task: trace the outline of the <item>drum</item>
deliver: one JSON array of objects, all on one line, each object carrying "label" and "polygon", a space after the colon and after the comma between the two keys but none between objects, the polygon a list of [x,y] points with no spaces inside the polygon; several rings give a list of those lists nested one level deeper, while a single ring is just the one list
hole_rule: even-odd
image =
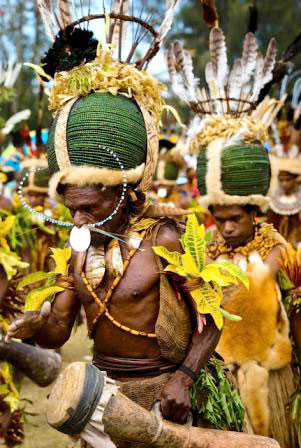
[{"label": "drum", "polygon": [[276,441],[263,437],[239,433],[191,427],[187,425],[178,425],[162,419],[157,413],[148,411],[138,405],[118,391],[118,387],[115,382],[107,377],[105,372],[101,372],[93,365],[80,362],[76,362],[68,366],[59,377],[48,399],[46,414],[48,423],[57,430],[72,436],[78,435],[93,448],[107,447],[112,448],[119,444],[123,445],[124,441],[130,442],[128,446],[135,443],[160,448],[204,448],[209,446],[213,448],[280,448]]}]

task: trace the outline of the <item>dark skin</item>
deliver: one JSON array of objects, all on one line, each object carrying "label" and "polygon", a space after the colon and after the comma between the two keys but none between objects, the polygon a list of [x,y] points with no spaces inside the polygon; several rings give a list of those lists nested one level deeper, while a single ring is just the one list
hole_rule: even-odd
[{"label": "dark skin", "polygon": [[228,245],[235,248],[246,244],[251,241],[254,237],[255,209],[249,213],[242,207],[234,205],[228,206],[215,206],[210,209],[218,230]]},{"label": "dark skin", "polygon": [[47,194],[41,192],[29,191],[24,195],[27,203],[33,208],[38,207],[38,206],[43,207],[44,205],[45,200],[47,196]]},{"label": "dark skin", "polygon": [[[140,248],[133,257],[129,266],[119,285],[115,290],[109,305],[110,312],[116,320],[132,328],[147,332],[155,332],[155,324],[157,319],[160,299],[159,288],[159,273],[150,241],[144,240]],[[45,303],[40,313],[26,313],[23,317],[12,324],[9,331],[9,336],[22,338],[33,337],[42,347],[57,348],[63,345],[69,338],[80,304],[84,306],[89,326],[97,314],[98,307],[84,286],[75,266],[75,291],[66,290],[58,295],[51,307],[49,303]],[[101,186],[72,187],[68,185],[64,192],[64,203],[71,211],[76,226],[99,221],[108,216],[117,204],[120,197],[120,188],[102,190]],[[113,326],[108,319],[102,318],[97,325],[94,339],[95,351],[100,354],[111,356],[138,358],[160,358],[160,349],[155,339],[134,336]],[[191,409],[189,390],[193,380],[180,371],[176,371],[166,386],[162,389],[160,399],[163,416],[179,423],[185,422]],[[197,373],[205,365],[212,354],[220,338],[220,333],[209,316],[204,331],[200,334],[195,330],[184,364]],[[157,238],[157,244],[165,247],[171,251],[181,251],[178,231],[171,225],[162,226]],[[123,234],[128,221],[127,196],[119,211],[110,222],[104,225],[104,230]],[[106,276],[97,291],[98,297],[103,298],[112,280]],[[93,245],[97,247],[100,243],[108,244],[109,240],[96,233],[93,237]],[[127,254],[127,245],[121,244],[123,257]]]},{"label": "dark skin", "polygon": [[278,176],[278,180],[280,188],[283,190],[284,194],[289,196],[295,192],[297,185],[297,180],[298,176],[294,174],[284,171],[280,171]]},{"label": "dark skin", "polygon": [[[221,233],[227,244],[233,247],[237,247],[245,245],[253,239],[255,232],[255,219],[256,211],[254,210],[249,211],[242,207],[234,205],[229,206],[216,206],[211,208],[211,212],[215,221],[218,231]],[[272,250],[265,260],[265,262],[269,267],[271,273],[276,280],[277,273],[281,267],[281,244]],[[301,354],[301,316],[293,311],[290,318],[292,334],[299,354]],[[231,244],[232,241],[235,244]]]}]

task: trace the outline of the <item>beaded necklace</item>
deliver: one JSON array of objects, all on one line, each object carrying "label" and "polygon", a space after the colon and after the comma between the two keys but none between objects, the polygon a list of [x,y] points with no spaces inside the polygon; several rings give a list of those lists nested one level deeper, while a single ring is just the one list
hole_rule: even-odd
[{"label": "beaded necklace", "polygon": [[253,240],[249,243],[244,246],[242,246],[235,248],[228,246],[222,236],[218,233],[216,237],[215,242],[208,247],[207,251],[208,257],[215,260],[220,256],[226,254],[233,258],[235,254],[240,254],[246,257],[252,252],[256,250],[263,260],[266,258],[273,249],[275,247],[281,243],[279,234],[271,224],[265,224],[267,223],[259,224],[257,222],[255,229],[255,236]]},{"label": "beaded necklace", "polygon": [[[105,297],[102,302],[98,296],[92,288],[87,279],[84,271],[81,272],[81,276],[83,280],[85,286],[99,307],[99,311],[92,324],[92,327],[89,331],[90,338],[94,331],[95,327],[99,320],[102,315],[105,315],[111,322],[115,326],[122,330],[131,334],[135,336],[141,336],[149,338],[155,338],[157,337],[155,333],[149,333],[137,330],[132,329],[122,324],[113,318],[113,317],[109,312],[107,308],[109,302],[112,297],[114,291],[119,284],[128,267],[131,260],[136,253],[138,249],[138,247],[129,251],[128,255],[123,264],[123,274],[115,278]],[[144,230],[141,235],[141,243],[146,235],[146,230]]]}]

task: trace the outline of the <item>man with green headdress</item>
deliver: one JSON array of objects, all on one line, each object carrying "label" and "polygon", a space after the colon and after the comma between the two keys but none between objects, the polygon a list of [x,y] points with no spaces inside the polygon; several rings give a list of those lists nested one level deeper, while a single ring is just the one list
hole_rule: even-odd
[{"label": "man with green headdress", "polygon": [[240,321],[226,321],[217,350],[222,356],[226,364],[236,376],[240,393],[246,409],[251,432],[275,438],[282,447],[298,447],[294,428],[287,415],[286,406],[297,389],[291,367],[292,347],[289,337],[289,321],[283,306],[276,277],[281,265],[281,251],[287,244],[271,225],[261,224],[256,220],[257,209],[268,207],[269,200],[267,196],[270,185],[271,175],[269,156],[264,146],[268,128],[283,103],[267,98],[256,105],[261,90],[271,78],[276,58],[276,48],[274,38],[270,42],[265,60],[269,61],[265,78],[255,68],[258,59],[256,37],[250,32],[245,38],[242,59],[237,60],[230,71],[228,66],[225,36],[220,28],[212,28],[210,35],[210,47],[211,59],[206,68],[206,79],[209,89],[209,95],[205,89],[198,89],[193,76],[189,79],[179,70],[185,88],[179,91],[178,74],[175,64],[179,64],[182,56],[189,57],[178,41],[171,44],[168,51],[169,71],[173,87],[190,106],[196,115],[189,132],[191,152],[198,154],[197,167],[198,186],[201,196],[200,203],[211,211],[217,227],[217,234],[207,251],[208,259],[223,263],[234,263],[242,268],[249,280],[249,291],[243,285],[231,286],[225,284],[223,306],[230,313],[241,317]]},{"label": "man with green headdress", "polygon": [[[158,127],[163,104],[160,94],[163,86],[135,66],[122,63],[112,58],[109,52],[96,52],[95,41],[89,31],[69,27],[58,36],[51,51],[59,47],[65,38],[64,71],[58,67],[54,71],[54,83],[50,98],[50,106],[56,113],[50,132],[48,146],[48,163],[51,176],[49,192],[52,198],[63,201],[73,216],[73,227],[70,238],[73,251],[69,267],[69,275],[62,278],[65,290],[57,295],[52,304],[45,302],[40,311],[27,312],[10,326],[8,336],[22,338],[33,337],[42,347],[59,348],[69,339],[81,303],[85,309],[90,337],[94,340],[93,363],[121,383],[121,389],[127,396],[149,410],[156,400],[160,400],[163,416],[180,423],[186,422],[191,406],[189,390],[200,369],[207,363],[220,337],[220,333],[209,315],[204,329],[200,334],[187,297],[173,279],[165,274],[161,260],[152,252],[152,246],[161,245],[171,251],[182,251],[179,240],[180,230],[176,217],[184,214],[182,210],[149,206],[144,192],[151,186],[158,156]],[[81,53],[81,60],[66,68],[66,59],[73,49],[74,36],[79,34],[83,43],[88,38],[86,50]],[[44,69],[49,71],[51,53],[44,60]],[[112,79],[105,74],[108,69],[112,75]],[[80,76],[89,83],[79,82]]]}]

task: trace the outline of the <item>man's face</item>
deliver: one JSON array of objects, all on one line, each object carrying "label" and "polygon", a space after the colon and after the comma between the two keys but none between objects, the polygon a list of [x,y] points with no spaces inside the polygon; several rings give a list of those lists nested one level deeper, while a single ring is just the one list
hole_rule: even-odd
[{"label": "man's face", "polygon": [[[94,185],[78,187],[77,186],[67,185],[64,191],[64,204],[70,210],[74,224],[78,227],[88,224],[93,224],[102,221],[106,218],[111,215],[119,203],[121,194],[120,187],[105,188],[101,185]],[[122,214],[121,207],[111,220],[104,224],[101,229],[112,232],[120,226],[120,221]],[[99,242],[105,238],[99,233],[92,232],[92,242]]]},{"label": "man's face", "polygon": [[33,208],[40,206],[43,207],[44,205],[45,200],[47,196],[47,194],[39,192],[35,192],[27,191],[29,192],[25,193],[25,197],[30,206]]},{"label": "man's face", "polygon": [[281,188],[286,195],[289,195],[293,193],[296,187],[297,181],[297,176],[293,174],[284,171],[280,171],[278,178],[279,184]]},{"label": "man's face", "polygon": [[217,228],[229,246],[237,247],[250,241],[254,234],[254,226],[255,212],[248,213],[245,209],[239,206],[232,205],[230,206],[217,206],[213,207],[212,212]]}]

